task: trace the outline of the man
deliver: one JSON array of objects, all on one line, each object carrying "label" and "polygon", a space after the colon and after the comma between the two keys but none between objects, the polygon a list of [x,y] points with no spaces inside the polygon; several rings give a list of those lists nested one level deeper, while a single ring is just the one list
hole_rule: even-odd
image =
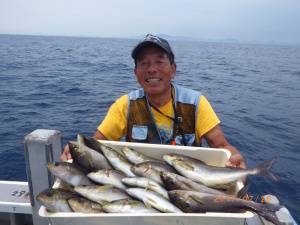
[{"label": "man", "polygon": [[[205,138],[210,147],[228,149],[232,154],[226,166],[246,168],[242,156],[237,149],[229,144],[224,135],[219,125],[220,121],[207,100],[201,93],[175,85],[172,81],[175,77],[176,71],[176,66],[173,52],[168,42],[162,38],[148,34],[132,51],[132,57],[135,63],[134,73],[142,89],[130,93],[119,98],[110,108],[105,118],[98,128],[93,137],[100,140],[119,140],[124,137],[126,141],[135,142],[154,143],[195,146],[201,145],[201,139]],[[66,147],[60,159],[65,160],[70,158],[68,147]]]}]

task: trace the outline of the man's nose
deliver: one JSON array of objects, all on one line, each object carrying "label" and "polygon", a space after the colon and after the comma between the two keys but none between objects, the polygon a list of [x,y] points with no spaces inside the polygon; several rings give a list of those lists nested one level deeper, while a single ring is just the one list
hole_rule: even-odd
[{"label": "man's nose", "polygon": [[147,72],[150,73],[155,73],[157,70],[157,65],[154,63],[149,63],[149,65],[147,69]]}]

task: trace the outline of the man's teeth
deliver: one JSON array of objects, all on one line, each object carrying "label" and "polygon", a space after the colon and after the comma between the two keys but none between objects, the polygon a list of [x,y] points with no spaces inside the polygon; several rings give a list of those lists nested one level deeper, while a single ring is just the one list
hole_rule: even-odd
[{"label": "man's teeth", "polygon": [[154,81],[160,81],[162,79],[158,78],[150,78],[146,79],[146,82],[154,82],[152,81],[156,82]]}]

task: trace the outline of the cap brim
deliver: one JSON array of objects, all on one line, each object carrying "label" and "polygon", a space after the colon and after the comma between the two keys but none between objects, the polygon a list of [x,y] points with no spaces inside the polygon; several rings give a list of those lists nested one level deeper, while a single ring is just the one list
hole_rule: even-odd
[{"label": "cap brim", "polygon": [[162,46],[155,42],[149,41],[146,41],[139,43],[133,50],[131,55],[133,59],[137,59],[136,58],[138,54],[143,48],[147,46],[151,46],[152,45],[160,48],[167,53],[168,53]]}]

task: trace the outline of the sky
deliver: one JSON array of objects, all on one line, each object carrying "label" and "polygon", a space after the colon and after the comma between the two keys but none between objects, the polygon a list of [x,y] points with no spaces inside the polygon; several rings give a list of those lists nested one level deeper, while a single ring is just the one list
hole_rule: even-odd
[{"label": "sky", "polygon": [[187,0],[183,1],[169,0],[84,0],[0,0],[0,34],[22,34],[97,37],[132,37],[144,35],[148,33],[191,37],[195,38],[219,40],[224,39],[236,39],[242,41],[252,41],[282,43],[300,43],[300,0]]}]

